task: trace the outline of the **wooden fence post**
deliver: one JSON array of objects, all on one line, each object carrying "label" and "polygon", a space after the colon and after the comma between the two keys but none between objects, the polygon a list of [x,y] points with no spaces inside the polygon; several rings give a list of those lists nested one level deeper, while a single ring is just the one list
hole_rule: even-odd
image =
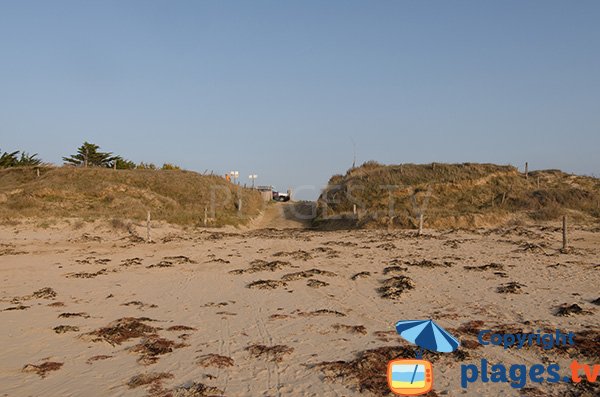
[{"label": "wooden fence post", "polygon": [[356,215],[357,213],[357,208],[356,204],[353,204],[353,214]]},{"label": "wooden fence post", "polygon": [[208,218],[208,210],[207,206],[205,206],[204,211],[204,224],[205,228],[207,226]]},{"label": "wooden fence post", "polygon": [[241,214],[242,212],[242,200],[241,198],[242,197],[238,198],[238,213]]},{"label": "wooden fence post", "polygon": [[40,173],[39,168],[36,168],[36,173],[37,177],[40,177]]},{"label": "wooden fence post", "polygon": [[525,165],[525,176],[527,180],[528,178],[528,162],[526,162]]},{"label": "wooden fence post", "polygon": [[563,225],[562,236],[563,238],[562,251],[566,252],[568,249],[568,241],[567,222],[567,216],[565,215],[563,215]]},{"label": "wooden fence post", "polygon": [[147,243],[149,243],[152,241],[151,238],[151,223],[150,225],[151,219],[151,215],[150,211],[147,211]]},{"label": "wooden fence post", "polygon": [[419,215],[419,225],[418,234],[419,236],[422,235],[423,229],[423,215],[422,211]]}]

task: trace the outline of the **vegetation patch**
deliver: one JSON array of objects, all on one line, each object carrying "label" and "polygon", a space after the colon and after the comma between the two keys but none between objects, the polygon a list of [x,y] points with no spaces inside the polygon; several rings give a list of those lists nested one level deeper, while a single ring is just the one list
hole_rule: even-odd
[{"label": "vegetation patch", "polygon": [[351,277],[352,280],[357,280],[363,278],[367,278],[371,276],[371,273],[367,271],[363,271],[358,273],[357,273],[352,276]]},{"label": "vegetation patch", "polygon": [[501,285],[501,286],[497,287],[497,291],[498,293],[509,294],[517,294],[522,292],[522,288],[527,286],[513,281]]},{"label": "vegetation patch", "polygon": [[202,367],[210,367],[223,368],[230,367],[234,365],[234,360],[230,357],[224,356],[217,354],[208,354],[198,358],[197,364]]},{"label": "vegetation patch", "polygon": [[464,269],[468,270],[481,271],[485,271],[490,269],[497,270],[504,270],[504,269],[503,265],[496,263],[491,263],[489,264],[477,266],[464,266]]},{"label": "vegetation patch", "polygon": [[100,275],[104,275],[107,274],[107,270],[108,269],[104,268],[96,272],[86,272],[72,273],[67,275],[66,277],[69,278],[83,278],[87,279],[90,278],[94,278]]},{"label": "vegetation patch", "polygon": [[[78,166],[49,167],[40,165],[40,178],[32,167],[21,167],[0,169],[0,195],[5,195],[7,200],[0,202],[0,218],[64,218],[101,219],[109,222],[113,219],[141,222],[146,220],[147,210],[151,211],[152,221],[162,221],[183,225],[203,225],[206,207],[214,201],[214,213],[210,214],[209,226],[236,225],[243,224],[260,212],[263,202],[258,191],[237,186],[216,175],[204,175],[194,172],[180,170],[128,169],[110,169],[101,165],[84,167],[80,164],[81,159],[77,157]],[[241,215],[236,207],[237,202],[234,198],[240,197],[243,203]]]},{"label": "vegetation patch", "polygon": [[58,326],[53,328],[53,329],[56,333],[61,334],[59,333],[73,332],[77,332],[79,331],[79,327],[75,326],[65,325],[62,325]]},{"label": "vegetation patch", "polygon": [[563,304],[556,309],[555,315],[558,316],[584,315],[588,315],[593,313],[592,312],[588,310],[586,310],[579,305],[577,304]]},{"label": "vegetation patch", "polygon": [[283,281],[277,280],[258,280],[253,282],[252,282],[247,285],[247,288],[254,289],[276,289],[282,287],[287,287],[287,283]]},{"label": "vegetation patch", "polygon": [[103,341],[110,343],[112,345],[119,345],[125,341],[134,338],[144,337],[153,334],[160,329],[146,324],[143,322],[152,321],[154,320],[145,317],[137,318],[129,317],[125,317],[112,322],[107,326],[94,331],[88,334],[94,342]]},{"label": "vegetation patch", "polygon": [[[527,177],[512,166],[467,163],[459,164],[412,164],[384,165],[371,161],[359,167],[350,168],[344,175],[333,175],[319,197],[314,226],[321,229],[391,227],[417,229],[419,224],[419,214],[424,213],[424,227],[438,229],[487,227],[507,224],[516,219],[522,220],[543,221],[558,220],[565,212],[582,219],[597,220],[600,216],[598,201],[600,193],[600,181],[593,177],[574,175],[555,170],[533,171]],[[459,242],[448,242],[450,247],[456,248]],[[354,206],[359,208],[358,213],[354,213]]]},{"label": "vegetation patch", "polygon": [[23,367],[22,371],[25,372],[34,373],[38,375],[42,378],[46,377],[48,372],[59,370],[63,365],[64,363],[48,361],[38,364],[28,364]]},{"label": "vegetation patch", "polygon": [[359,334],[364,335],[368,334],[366,328],[362,325],[358,325],[354,326],[341,324],[334,324],[333,323],[332,328],[337,331],[342,331],[354,334]]},{"label": "vegetation patch", "polygon": [[382,282],[382,286],[378,290],[381,297],[387,299],[398,300],[405,291],[414,289],[415,287],[413,280],[406,276],[395,276],[387,279]]},{"label": "vegetation patch", "polygon": [[161,383],[162,380],[171,379],[175,376],[173,374],[164,372],[149,372],[151,373],[140,374],[133,376],[127,383],[130,389],[136,388],[141,386],[154,385]]},{"label": "vegetation patch", "polygon": [[140,343],[128,349],[131,351],[140,354],[139,362],[145,365],[153,364],[158,361],[158,356],[172,352],[174,349],[183,347],[186,345],[181,343],[176,343],[170,340],[153,335],[151,335],[139,341]]},{"label": "vegetation patch", "polygon": [[287,281],[292,281],[312,277],[316,275],[319,275],[331,277],[337,276],[337,274],[329,271],[322,270],[314,268],[309,270],[298,272],[287,274],[282,277],[282,280]]},{"label": "vegetation patch", "polygon": [[88,314],[84,312],[66,312],[59,314],[58,318],[70,318],[75,317],[88,318],[90,317],[89,314]]},{"label": "vegetation patch", "polygon": [[320,309],[315,311],[307,312],[301,312],[303,311],[298,312],[299,317],[300,316],[306,317],[323,316],[327,316],[344,317],[347,315],[338,311],[327,309]]},{"label": "vegetation patch", "polygon": [[391,346],[368,350],[358,353],[355,359],[347,361],[338,361],[322,362],[313,366],[322,373],[326,381],[332,381],[340,382],[351,389],[362,393],[369,392],[376,396],[388,396],[390,393],[386,378],[387,364],[390,360],[400,357],[414,357],[414,350],[405,347]]},{"label": "vegetation patch", "polygon": [[222,396],[224,392],[220,389],[216,387],[206,385],[202,383],[194,382],[190,382],[180,386],[168,391],[164,394],[165,396],[180,397],[215,397]]},{"label": "vegetation patch", "polygon": [[279,362],[283,361],[284,356],[291,354],[294,350],[294,348],[284,345],[280,345],[268,346],[256,344],[246,347],[245,351],[246,350],[250,353],[252,357],[257,358],[262,358],[268,360],[268,361]]},{"label": "vegetation patch", "polygon": [[236,274],[253,273],[265,271],[273,271],[281,269],[285,267],[290,267],[292,266],[290,262],[277,260],[273,261],[266,261],[258,259],[252,261],[249,268],[245,269],[239,269],[233,270],[228,273],[232,274]]},{"label": "vegetation patch", "polygon": [[307,280],[307,286],[313,288],[318,288],[325,287],[330,285],[329,283],[325,282],[315,279],[311,279]]}]

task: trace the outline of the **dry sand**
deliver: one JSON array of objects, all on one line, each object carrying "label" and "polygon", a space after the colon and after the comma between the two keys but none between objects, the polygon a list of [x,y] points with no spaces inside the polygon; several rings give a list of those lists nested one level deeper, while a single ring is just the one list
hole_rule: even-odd
[{"label": "dry sand", "polygon": [[[385,395],[385,366],[389,358],[410,358],[414,349],[395,335],[394,324],[397,320],[432,318],[459,337],[463,344],[457,354],[424,356],[434,362],[435,395],[545,395],[530,389],[520,392],[504,384],[474,383],[465,391],[459,387],[460,364],[477,363],[482,357],[496,363],[531,365],[555,360],[565,368],[572,356],[586,363],[599,363],[600,233],[589,230],[573,230],[571,239],[573,248],[570,253],[560,253],[560,230],[552,226],[531,226],[469,232],[427,232],[419,239],[411,231],[321,231],[264,228],[296,226],[271,214],[247,230],[183,230],[165,225],[155,225],[151,245],[132,237],[124,230],[113,230],[106,224],[88,223],[78,229],[63,222],[41,229],[30,222],[0,227],[0,395],[13,396],[195,395],[256,396],[328,396]],[[584,336],[573,349],[544,351],[537,348],[505,351],[498,347],[482,347],[474,343],[477,328],[537,330],[558,328]],[[573,388],[536,386],[550,395],[598,395],[598,388],[580,386]],[[575,312],[561,317],[556,312],[564,305],[576,304]]]}]

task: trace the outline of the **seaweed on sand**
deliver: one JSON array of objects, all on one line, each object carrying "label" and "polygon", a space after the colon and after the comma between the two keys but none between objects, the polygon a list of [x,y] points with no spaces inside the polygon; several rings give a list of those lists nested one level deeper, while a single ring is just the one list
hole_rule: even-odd
[{"label": "seaweed on sand", "polygon": [[252,282],[247,285],[247,288],[254,289],[275,289],[281,287],[286,287],[287,285],[288,284],[283,281],[277,280],[259,280]]},{"label": "seaweed on sand", "polygon": [[416,288],[413,280],[406,276],[396,276],[387,279],[382,282],[382,286],[377,290],[382,298],[395,300],[399,299],[403,292]]},{"label": "seaweed on sand", "polygon": [[154,333],[161,328],[153,327],[144,323],[144,321],[154,321],[145,317],[138,318],[126,317],[114,321],[105,327],[93,331],[87,335],[92,336],[92,341],[104,341],[109,343],[112,345],[119,345],[123,342],[133,338],[145,337]]},{"label": "seaweed on sand", "polygon": [[234,360],[230,357],[225,356],[217,354],[211,354],[213,353],[202,356],[198,358],[197,364],[203,367],[210,367],[223,368],[230,367],[234,365]]},{"label": "seaweed on sand", "polygon": [[48,372],[52,371],[56,371],[62,367],[64,363],[48,361],[38,364],[28,364],[23,367],[22,372],[30,372],[35,373],[42,378],[46,377]]},{"label": "seaweed on sand", "polygon": [[253,357],[258,358],[264,358],[270,361],[277,362],[281,362],[284,356],[291,354],[294,350],[294,348],[284,345],[279,345],[269,346],[256,344],[246,347],[246,349]]}]

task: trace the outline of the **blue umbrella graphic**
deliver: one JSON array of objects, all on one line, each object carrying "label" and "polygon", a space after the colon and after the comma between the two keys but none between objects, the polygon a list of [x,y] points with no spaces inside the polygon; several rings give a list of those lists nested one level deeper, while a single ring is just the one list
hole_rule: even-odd
[{"label": "blue umbrella graphic", "polygon": [[[421,359],[423,353],[422,349],[438,352],[449,353],[457,349],[459,345],[459,341],[432,320],[407,320],[396,322],[396,330],[400,336],[409,342],[418,346],[419,348],[416,354],[417,359]],[[413,383],[418,369],[418,365],[416,365],[411,380],[411,384]]]},{"label": "blue umbrella graphic", "polygon": [[460,343],[457,339],[438,325],[432,320],[408,320],[404,321],[400,321],[396,323],[396,330],[400,336],[409,342],[418,346],[417,358],[422,358],[422,349],[438,352],[447,353],[452,352],[457,349]]}]

